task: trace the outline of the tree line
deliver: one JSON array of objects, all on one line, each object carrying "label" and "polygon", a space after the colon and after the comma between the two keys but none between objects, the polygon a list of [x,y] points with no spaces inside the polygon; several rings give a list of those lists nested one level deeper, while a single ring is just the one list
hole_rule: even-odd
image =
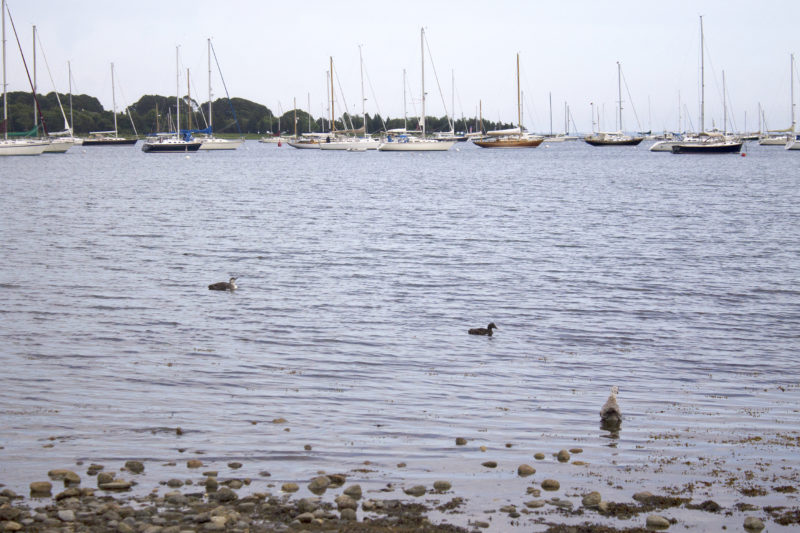
[{"label": "tree line", "polygon": [[[330,119],[315,117],[300,109],[287,111],[277,116],[267,106],[236,97],[230,99],[218,99],[212,102],[213,129],[216,134],[249,135],[294,134],[296,110],[297,134],[330,131]],[[96,97],[85,95],[72,95],[70,109],[70,95],[51,92],[37,97],[47,131],[51,133],[64,130],[65,124],[61,106],[76,135],[85,135],[93,131],[109,131],[114,129],[114,112],[105,110]],[[175,131],[176,98],[157,95],[144,95],[128,108],[117,112],[117,127],[120,135],[144,135],[161,131]],[[31,93],[17,91],[7,93],[8,132],[23,132],[34,128],[34,100]],[[209,122],[209,102],[200,103],[184,96],[181,100],[181,129],[205,129]],[[410,130],[419,129],[419,117],[397,118],[366,114],[367,131],[371,133],[405,127]],[[335,130],[361,129],[365,123],[362,116],[345,114],[336,119]],[[425,120],[426,132],[450,131],[451,125],[447,117],[429,117]],[[463,132],[480,131],[479,118],[455,119],[454,130]],[[512,124],[483,120],[483,130],[511,128]]]}]

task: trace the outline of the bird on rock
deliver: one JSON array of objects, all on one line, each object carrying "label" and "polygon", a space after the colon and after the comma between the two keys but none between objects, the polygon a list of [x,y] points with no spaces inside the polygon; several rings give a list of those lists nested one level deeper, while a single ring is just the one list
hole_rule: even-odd
[{"label": "bird on rock", "polygon": [[482,335],[493,336],[493,329],[499,329],[493,322],[488,324],[487,328],[473,328],[468,330],[468,333],[472,335]]},{"label": "bird on rock", "polygon": [[610,395],[600,411],[601,424],[604,428],[613,429],[617,429],[620,427],[622,419],[621,411],[617,401],[618,387],[612,385]]},{"label": "bird on rock", "polygon": [[231,277],[229,282],[220,282],[214,283],[208,286],[209,290],[213,290],[224,291],[228,290],[232,291],[238,288],[235,283],[236,277]]}]

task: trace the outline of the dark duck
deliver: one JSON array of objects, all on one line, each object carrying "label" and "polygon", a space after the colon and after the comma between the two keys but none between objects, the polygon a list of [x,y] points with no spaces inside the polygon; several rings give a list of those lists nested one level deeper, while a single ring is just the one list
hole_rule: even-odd
[{"label": "dark duck", "polygon": [[236,277],[231,277],[229,282],[220,282],[214,283],[208,286],[209,290],[225,291],[228,290],[232,291],[238,288],[235,283]]},{"label": "dark duck", "polygon": [[480,335],[493,336],[493,329],[498,329],[496,325],[493,322],[488,324],[487,328],[473,328],[468,330],[469,335]]}]

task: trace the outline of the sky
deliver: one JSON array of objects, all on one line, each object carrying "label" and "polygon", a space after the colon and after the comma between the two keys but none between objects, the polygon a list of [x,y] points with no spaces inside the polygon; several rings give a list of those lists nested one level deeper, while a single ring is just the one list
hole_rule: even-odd
[{"label": "sky", "polygon": [[[756,130],[759,103],[771,129],[790,126],[790,52],[800,56],[800,1],[773,0],[756,4],[740,0],[600,1],[505,0],[301,1],[194,0],[190,2],[138,0],[134,4],[103,0],[7,0],[29,64],[32,56],[32,25],[36,25],[41,46],[37,48],[37,84],[40,94],[54,90],[45,66],[45,57],[58,92],[68,92],[67,60],[72,64],[73,92],[98,97],[104,108],[112,109],[110,63],[115,63],[117,109],[147,94],[175,95],[177,70],[184,95],[187,68],[191,74],[193,97],[206,102],[208,91],[207,38],[211,38],[229,94],[266,105],[277,114],[293,109],[293,101],[316,117],[328,114],[326,82],[330,56],[334,62],[337,117],[342,108],[361,113],[360,46],[363,56],[367,113],[393,117],[419,115],[421,100],[420,28],[426,31],[425,83],[427,116],[455,115],[473,117],[481,110],[485,119],[516,123],[516,53],[520,54],[524,123],[532,131],[549,132],[551,98],[553,131],[564,131],[565,103],[569,105],[572,131],[592,131],[592,108],[600,117],[600,130],[616,130],[617,61],[622,65],[624,130],[698,129],[699,117],[700,15],[704,20],[706,75],[706,128],[723,125],[722,75],[725,71],[729,111],[737,130]],[[10,24],[6,21],[8,90],[30,90]],[[215,99],[225,94],[215,66],[211,81]],[[795,107],[800,110],[800,78],[795,70]],[[180,68],[176,69],[176,47],[180,47]],[[405,68],[408,88],[402,87]]]}]

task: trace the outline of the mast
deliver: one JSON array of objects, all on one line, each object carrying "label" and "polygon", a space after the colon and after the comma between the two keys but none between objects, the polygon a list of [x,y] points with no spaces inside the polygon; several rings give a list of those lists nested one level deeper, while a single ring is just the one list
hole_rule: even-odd
[{"label": "mast", "polygon": [[187,67],[187,97],[188,101],[187,120],[187,129],[192,130],[191,117],[191,98],[190,75],[190,71]]},{"label": "mast", "polygon": [[723,135],[727,134],[727,110],[726,91],[725,72],[723,69],[722,74],[723,101]]},{"label": "mast", "polygon": [[552,94],[553,93],[549,92],[549,100],[550,130],[550,136],[554,135],[553,134],[552,110]]},{"label": "mast", "polygon": [[3,81],[3,114],[4,118],[3,123],[3,130],[4,140],[7,140],[7,131],[8,127],[7,114],[7,97],[6,92],[7,88],[6,77],[6,47],[5,14],[5,0],[2,0],[2,26],[2,59]]},{"label": "mast", "polygon": [[425,115],[426,111],[425,106],[425,95],[424,60],[424,28],[421,28],[421,56],[422,90],[422,115],[421,119],[422,125],[422,133],[423,139],[425,136]]},{"label": "mast", "polygon": [[36,27],[34,24],[33,27],[33,81],[34,108],[34,126],[38,129],[38,113],[36,101],[37,80],[36,57]]},{"label": "mast", "polygon": [[211,68],[211,42],[210,38],[207,39],[208,51],[208,112],[209,116],[208,123],[209,129],[212,133],[210,134],[213,135],[213,124],[212,101],[211,78],[212,73]]},{"label": "mast", "polygon": [[704,87],[705,89],[704,80],[704,45],[703,22],[703,18],[704,17],[700,16],[700,36],[701,58],[701,96],[700,119],[700,133],[705,132],[704,121]]},{"label": "mast", "polygon": [[619,113],[619,120],[618,118],[619,131],[621,132],[623,131],[622,118],[622,106],[621,83],[621,66],[619,61],[617,62],[618,70],[618,91]]},{"label": "mast", "polygon": [[307,119],[308,125],[308,131],[310,134],[311,130],[311,109],[310,92],[307,93],[308,107],[308,115]]},{"label": "mast", "polygon": [[479,100],[479,109],[480,125],[480,129],[482,135],[484,127],[483,125],[482,110],[482,100]]},{"label": "mast", "polygon": [[116,111],[115,97],[114,66],[113,61],[111,64],[112,95],[112,107],[114,119],[114,125],[115,137],[119,136],[118,135],[118,131]]},{"label": "mast", "polygon": [[795,126],[794,111],[794,54],[789,54],[789,88],[792,94],[792,140],[794,140],[794,131]]},{"label": "mast", "polygon": [[295,96],[293,100],[294,114],[294,136],[296,140],[298,136],[297,133],[297,111],[296,98]]},{"label": "mast", "polygon": [[74,127],[73,111],[72,100],[72,88],[71,83],[72,79],[71,72],[71,63],[72,62],[68,61],[68,75],[69,91],[70,113],[70,135],[74,134],[73,126]]},{"label": "mast", "polygon": [[176,126],[176,138],[180,138],[180,106],[179,104],[180,100],[179,75],[179,46],[176,46]]},{"label": "mast", "polygon": [[454,74],[454,70],[451,70],[451,106],[453,117],[451,123],[451,134],[455,136],[455,107],[454,103],[455,99],[455,87]]},{"label": "mast", "polygon": [[519,53],[517,53],[516,58],[517,90],[517,97],[518,119],[518,126],[520,130],[520,137],[522,134],[522,115],[521,102],[520,87],[519,64]]},{"label": "mast", "polygon": [[330,60],[330,85],[331,107],[331,132],[335,134],[335,122],[334,99],[334,83],[333,85],[334,74],[332,56],[329,56]]},{"label": "mast", "polygon": [[363,68],[362,45],[359,45],[360,70],[361,80],[361,87],[362,109],[362,116],[364,131],[364,138],[368,137],[367,136],[367,131],[365,107],[364,85]]},{"label": "mast", "polygon": [[406,94],[406,69],[403,69],[403,97],[404,119],[404,130],[407,130],[407,117]]}]

